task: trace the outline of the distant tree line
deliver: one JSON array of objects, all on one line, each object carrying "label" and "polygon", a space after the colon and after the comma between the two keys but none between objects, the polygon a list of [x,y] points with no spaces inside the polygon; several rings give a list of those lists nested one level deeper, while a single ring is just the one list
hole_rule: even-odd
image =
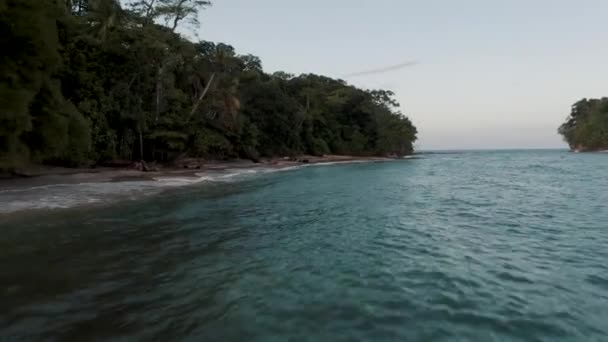
[{"label": "distant tree line", "polygon": [[559,132],[570,146],[574,150],[583,151],[608,150],[608,98],[603,98],[599,99],[583,99],[574,104],[570,114],[565,123],[560,126]]},{"label": "distant tree line", "polygon": [[117,0],[0,0],[0,38],[2,49],[0,68],[0,170],[31,163],[70,166],[101,164],[116,160],[148,160],[167,161],[182,156],[218,159],[294,155],[301,154],[404,155],[412,152],[417,130],[408,118],[402,115],[392,92],[383,90],[362,90],[339,80],[312,74],[296,76],[284,72],[264,73],[259,57],[237,54],[231,45],[203,41],[192,42],[175,31],[184,25],[196,27],[199,11],[211,4],[206,0],[136,0],[123,7]]}]

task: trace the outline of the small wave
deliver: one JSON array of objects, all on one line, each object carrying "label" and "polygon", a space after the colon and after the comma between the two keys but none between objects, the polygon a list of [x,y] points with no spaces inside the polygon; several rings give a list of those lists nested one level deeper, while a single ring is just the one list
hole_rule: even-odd
[{"label": "small wave", "polygon": [[38,209],[67,209],[78,205],[98,203],[102,201],[99,198],[88,197],[90,198],[65,197],[57,198],[54,196],[30,200],[16,200],[9,203],[5,206],[0,207],[0,214],[5,213],[18,212],[18,211]]},{"label": "small wave", "polygon": [[159,192],[159,186],[152,186],[157,182],[143,181],[127,182],[83,183],[65,184],[50,186],[40,186],[18,189],[21,191],[5,191],[0,194],[0,214],[5,213],[9,213],[27,210],[42,209],[65,209],[81,205],[100,203],[118,198],[134,199],[144,194],[150,194]]},{"label": "small wave", "polygon": [[597,275],[589,275],[585,280],[589,283],[600,288],[604,290],[608,290],[608,279],[602,277]]},{"label": "small wave", "polygon": [[227,181],[248,176],[251,176],[260,173],[260,170],[248,169],[241,169],[243,170],[235,169],[230,169],[225,171],[226,172],[221,174],[214,177],[212,177],[212,181]]},{"label": "small wave", "polygon": [[[268,173],[279,172],[295,170],[303,168],[303,167],[312,165],[314,164],[310,164],[308,165],[296,165],[287,167],[279,168],[267,168],[262,172]],[[320,164],[315,164],[318,165]]]},{"label": "small wave", "polygon": [[504,271],[502,272],[493,272],[497,278],[501,280],[501,281],[505,281],[517,283],[534,284],[534,281],[522,275],[517,274],[514,272],[508,272]]},{"label": "small wave", "polygon": [[554,166],[542,164],[533,164],[528,166],[529,170],[536,171],[545,172],[558,173],[562,173],[566,171],[560,166]]},{"label": "small wave", "polygon": [[98,182],[63,184],[54,184],[16,189],[4,190],[0,192],[0,214],[29,210],[50,209],[65,209],[82,205],[109,202],[124,199],[132,200],[148,195],[154,195],[167,188],[192,185],[211,180],[209,176],[199,176],[195,177],[160,177],[150,180],[115,182]]},{"label": "small wave", "polygon": [[175,188],[207,183],[228,183],[240,181],[257,175],[299,169],[301,165],[280,168],[230,169],[220,172],[198,173],[193,176],[161,176],[146,180],[110,182],[66,183],[41,185],[28,187],[0,190],[0,214],[12,213],[21,211],[46,209],[50,210],[59,209],[65,209],[82,205],[114,201],[118,199],[134,200],[146,196],[157,194],[165,189]]},{"label": "small wave", "polygon": [[65,184],[52,184],[36,186],[20,188],[10,189],[6,189],[0,190],[0,194],[5,193],[20,193],[24,192],[40,190],[44,190],[52,188],[57,188],[66,187],[83,184],[88,184],[86,183],[67,183]]},{"label": "small wave", "polygon": [[214,177],[198,175],[197,173],[197,177],[159,177],[154,179],[157,183],[154,185],[161,186],[174,187],[190,185],[197,184],[202,182],[209,181],[213,180]]},{"label": "small wave", "polygon": [[106,182],[63,183],[39,185],[29,187],[0,190],[0,214],[37,209],[64,209],[86,204],[110,202],[119,199],[136,199],[149,195],[154,195],[165,189],[181,187],[207,183],[229,183],[241,181],[258,175],[295,170],[310,166],[324,166],[342,164],[369,162],[365,160],[341,161],[313,164],[301,164],[284,167],[265,167],[242,169],[228,169],[223,171],[198,173],[193,176],[160,176],[145,180]]}]

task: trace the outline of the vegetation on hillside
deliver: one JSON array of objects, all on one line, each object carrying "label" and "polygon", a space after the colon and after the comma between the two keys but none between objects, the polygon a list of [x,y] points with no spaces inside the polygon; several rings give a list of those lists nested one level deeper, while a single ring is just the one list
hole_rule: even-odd
[{"label": "vegetation on hillside", "polygon": [[392,91],[359,89],[343,81],[313,74],[295,76],[284,72],[264,73],[260,59],[253,55],[239,54],[228,44],[189,40],[176,32],[181,27],[196,27],[199,12],[211,4],[206,0],[135,0],[123,6],[116,0],[0,0],[0,38],[3,49],[0,66],[0,169],[9,169],[30,163],[70,166],[95,165],[114,160],[149,160],[166,161],[183,156],[219,159],[303,154],[402,155],[412,152],[417,131],[409,119],[400,113]]},{"label": "vegetation on hillside", "polygon": [[564,124],[560,125],[559,132],[570,146],[573,150],[582,151],[608,150],[608,98],[600,99],[584,99],[579,101],[572,106],[571,113]]}]

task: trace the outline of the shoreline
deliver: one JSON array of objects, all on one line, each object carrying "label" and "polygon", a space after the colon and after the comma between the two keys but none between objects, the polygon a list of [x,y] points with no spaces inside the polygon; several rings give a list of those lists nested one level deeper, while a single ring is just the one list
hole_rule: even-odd
[{"label": "shoreline", "polygon": [[296,158],[271,158],[263,159],[258,163],[247,160],[214,161],[186,160],[181,167],[176,166],[166,167],[152,171],[141,171],[133,168],[119,167],[81,168],[77,168],[39,167],[28,170],[27,176],[23,177],[14,176],[0,178],[0,191],[18,189],[26,187],[45,186],[63,184],[103,183],[111,183],[137,181],[148,181],[152,182],[172,177],[197,178],[202,174],[212,172],[219,172],[233,170],[283,169],[298,166],[326,164],[370,162],[384,162],[398,160],[402,158],[345,156],[339,155],[329,155],[321,157],[303,155]]},{"label": "shoreline", "polygon": [[19,217],[21,213],[33,211],[43,213],[60,209],[78,208],[110,205],[123,200],[136,200],[162,193],[167,190],[190,186],[203,183],[216,184],[238,182],[242,175],[248,179],[248,175],[295,169],[308,166],[359,163],[370,163],[396,161],[397,158],[338,156],[312,157],[305,156],[298,158],[281,158],[267,159],[257,163],[242,160],[222,162],[213,161],[187,168],[174,167],[149,172],[123,168],[83,169],[73,169],[71,174],[62,169],[32,177],[5,179],[0,181],[0,219]]}]

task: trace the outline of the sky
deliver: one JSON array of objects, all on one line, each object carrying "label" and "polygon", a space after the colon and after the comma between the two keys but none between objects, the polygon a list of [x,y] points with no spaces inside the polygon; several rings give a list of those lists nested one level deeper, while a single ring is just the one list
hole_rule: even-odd
[{"label": "sky", "polygon": [[[239,54],[251,53],[260,57],[266,72],[282,70],[293,74],[314,73],[343,79],[359,87],[388,89],[394,91],[403,111],[419,129],[418,149],[557,148],[567,148],[556,130],[569,114],[571,105],[579,99],[608,96],[608,0],[458,0],[312,0],[304,1],[282,0],[216,0],[211,7],[200,13],[201,26],[197,33],[200,39],[225,42],[234,46]],[[392,66],[408,62],[416,63],[390,72],[368,75],[344,77],[358,72]]]}]

